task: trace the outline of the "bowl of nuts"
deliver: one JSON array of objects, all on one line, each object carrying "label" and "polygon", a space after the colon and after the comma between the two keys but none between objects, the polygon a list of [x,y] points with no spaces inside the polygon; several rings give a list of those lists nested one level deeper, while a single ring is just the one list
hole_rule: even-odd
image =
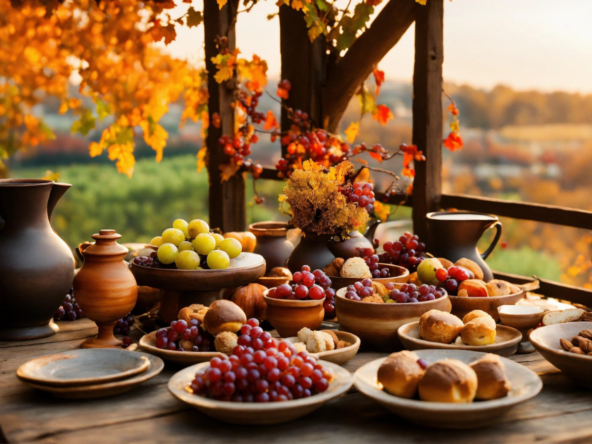
[{"label": "bowl of nuts", "polygon": [[592,373],[592,322],[567,322],[538,328],[531,332],[530,341],[537,351],[541,353],[543,357],[577,383],[588,388],[592,388],[592,381],[590,377]]}]

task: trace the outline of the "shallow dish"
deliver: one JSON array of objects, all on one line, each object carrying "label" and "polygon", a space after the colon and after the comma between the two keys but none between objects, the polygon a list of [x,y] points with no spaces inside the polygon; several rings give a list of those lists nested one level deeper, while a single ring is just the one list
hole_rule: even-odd
[{"label": "shallow dish", "polygon": [[497,325],[495,343],[484,346],[472,346],[460,344],[444,344],[425,340],[420,337],[419,332],[418,322],[412,322],[399,328],[398,333],[400,339],[406,349],[411,350],[438,349],[475,351],[496,354],[502,356],[509,356],[515,353],[523,335],[517,330],[509,326]]},{"label": "shallow dish", "polygon": [[518,292],[510,295],[502,296],[478,297],[467,297],[449,296],[452,304],[452,313],[461,319],[468,313],[474,310],[481,310],[487,312],[497,323],[500,319],[497,307],[504,305],[514,305],[523,298],[524,292],[525,291],[521,290]]},{"label": "shallow dish", "polygon": [[[407,269],[398,265],[379,263],[379,269],[388,268],[391,270],[391,277],[383,278],[372,278],[373,281],[378,282],[384,285],[389,282],[400,284],[407,283],[410,275]],[[353,278],[337,276],[327,276],[331,279],[333,288],[338,289],[352,285],[356,282],[361,281],[361,278]]]},{"label": "shallow dish", "polygon": [[59,386],[87,385],[107,382],[125,378],[145,371],[149,366],[149,360],[144,356],[121,349],[81,349],[43,356],[32,360],[24,364],[17,369],[17,376],[22,379],[40,384]]},{"label": "shallow dish", "polygon": [[592,388],[592,356],[575,354],[566,351],[561,348],[560,339],[565,339],[570,340],[581,331],[587,329],[592,329],[592,322],[572,322],[541,327],[534,330],[530,333],[530,341],[536,350],[540,352],[543,357],[579,384],[585,387]]},{"label": "shallow dish", "polygon": [[[541,391],[543,385],[539,376],[531,370],[517,363],[505,358],[501,358],[505,366],[507,376],[513,386],[508,396],[495,400],[481,401],[465,404],[441,403],[422,401],[418,399],[407,399],[391,395],[382,389],[377,381],[377,370],[386,358],[381,358],[364,365],[354,373],[354,385],[360,392],[376,401],[394,413],[411,422],[424,427],[430,427],[454,429],[464,429],[480,427],[496,422],[497,418],[509,411],[513,407],[534,397]],[[460,350],[421,350],[414,352],[430,364],[446,358],[456,359],[468,364],[482,357],[484,353]]]},{"label": "shallow dish", "polygon": [[343,288],[337,291],[335,298],[335,307],[341,330],[349,332],[361,338],[361,347],[366,350],[389,351],[397,351],[403,348],[398,336],[397,331],[401,326],[418,320],[423,313],[433,309],[450,312],[451,304],[448,296],[431,301],[401,304],[382,304],[348,300],[343,296],[348,288]]},{"label": "shallow dish", "polygon": [[[333,332],[337,335],[338,339],[350,343],[351,345],[343,348],[317,353],[310,353],[319,357],[319,359],[339,365],[343,365],[352,359],[358,352],[361,342],[359,337],[347,332],[334,330]],[[286,339],[292,343],[296,343],[299,342],[298,337],[291,337]]]},{"label": "shallow dish", "polygon": [[214,351],[210,352],[173,351],[158,348],[155,346],[156,338],[156,330],[142,337],[139,342],[140,347],[145,351],[161,358],[168,362],[179,364],[190,365],[203,362],[208,362],[215,357],[227,357],[224,353]]},{"label": "shallow dish", "polygon": [[135,352],[125,351],[127,353],[135,353],[146,357],[149,362],[149,366],[147,370],[139,374],[133,376],[126,379],[99,384],[86,385],[80,386],[60,387],[34,383],[27,381],[22,381],[32,387],[50,393],[57,398],[74,399],[93,399],[113,396],[127,392],[131,390],[140,384],[158,375],[164,369],[164,362],[160,358],[147,354]]},{"label": "shallow dish", "polygon": [[180,400],[190,405],[205,414],[220,421],[237,424],[260,425],[275,424],[287,422],[308,414],[321,407],[324,403],[345,393],[352,387],[352,375],[346,370],[335,364],[320,360],[319,363],[335,372],[336,377],[325,392],[306,398],[281,402],[259,403],[238,403],[227,401],[218,401],[189,393],[188,388],[197,371],[207,367],[210,363],[202,363],[187,368],[173,375],[168,384],[169,391]]}]

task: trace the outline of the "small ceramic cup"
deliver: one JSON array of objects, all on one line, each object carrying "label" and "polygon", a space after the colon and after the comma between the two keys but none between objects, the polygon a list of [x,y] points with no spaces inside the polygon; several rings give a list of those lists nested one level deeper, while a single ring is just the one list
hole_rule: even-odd
[{"label": "small ceramic cup", "polygon": [[527,354],[535,351],[529,339],[528,332],[539,325],[546,311],[539,307],[533,306],[511,305],[502,305],[497,308],[501,323],[519,330],[522,334],[522,339],[517,350],[517,354]]},{"label": "small ceramic cup", "polygon": [[324,310],[323,305],[325,298],[318,300],[290,300],[270,298],[265,291],[264,299],[267,304],[266,318],[282,338],[286,338],[296,336],[299,330],[306,327],[312,330],[318,330],[322,323],[324,316]]}]

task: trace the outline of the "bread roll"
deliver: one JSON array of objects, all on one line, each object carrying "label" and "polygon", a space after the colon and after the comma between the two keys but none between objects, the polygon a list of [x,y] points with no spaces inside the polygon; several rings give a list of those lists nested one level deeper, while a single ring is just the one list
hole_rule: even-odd
[{"label": "bread roll", "polygon": [[185,320],[189,325],[191,319],[195,319],[202,323],[206,314],[209,308],[201,304],[193,304],[189,306],[181,309],[178,314],[178,320]]},{"label": "bread roll", "polygon": [[462,320],[464,324],[468,323],[474,319],[482,317],[488,318],[492,320],[494,320],[487,312],[480,310],[473,310],[465,315]]},{"label": "bread roll", "polygon": [[217,335],[214,342],[215,347],[216,351],[227,354],[228,355],[232,354],[233,349],[237,346],[238,337],[234,332],[224,331]]},{"label": "bread roll", "polygon": [[424,375],[425,371],[417,362],[419,358],[415,353],[408,351],[401,351],[390,355],[380,366],[377,373],[377,378],[387,392],[398,397],[408,398],[412,398],[416,395],[418,386],[421,380]]},{"label": "bread roll", "polygon": [[424,376],[419,384],[419,395],[421,400],[432,402],[459,403],[469,403],[473,401],[476,395],[477,387],[477,377],[475,371],[467,365],[457,360],[451,359],[445,359],[435,363],[428,367]]},{"label": "bread roll", "polygon": [[227,300],[215,300],[210,306],[204,317],[204,326],[207,331],[214,336],[224,331],[237,332],[247,321],[245,313],[239,306],[232,302]]},{"label": "bread roll", "polygon": [[348,277],[364,279],[365,278],[372,278],[372,274],[368,266],[365,262],[361,257],[354,257],[347,259],[343,265],[340,271],[340,275],[343,277]]},{"label": "bread roll", "polygon": [[485,400],[490,400],[505,397],[511,389],[511,384],[506,375],[505,370],[505,366],[498,355],[488,354],[469,365],[476,373],[478,381],[476,399]]},{"label": "bread roll", "polygon": [[476,318],[466,324],[462,329],[461,336],[463,343],[472,346],[483,346],[493,344],[496,336],[496,325],[494,320],[483,317]]},{"label": "bread roll", "polygon": [[462,330],[464,325],[460,319],[452,314],[436,310],[430,310],[422,315],[419,320],[419,333],[422,338],[428,341],[450,344],[455,340]]}]

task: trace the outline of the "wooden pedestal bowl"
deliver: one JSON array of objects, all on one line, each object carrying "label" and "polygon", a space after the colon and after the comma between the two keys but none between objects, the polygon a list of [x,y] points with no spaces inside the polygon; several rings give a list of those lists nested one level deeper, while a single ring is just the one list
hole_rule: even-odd
[{"label": "wooden pedestal bowl", "polygon": [[266,265],[264,258],[258,254],[250,253],[242,253],[236,258],[230,260],[229,268],[222,270],[187,270],[156,268],[145,267],[132,263],[131,269],[139,285],[144,285],[160,289],[161,293],[158,321],[166,325],[177,319],[179,310],[192,304],[199,304],[208,305],[215,300],[221,299],[222,290],[246,285],[255,281],[265,273]]},{"label": "wooden pedestal bowl", "polygon": [[448,296],[430,301],[411,303],[401,303],[387,304],[373,303],[349,300],[344,297],[347,288],[343,288],[337,291],[335,298],[335,306],[340,330],[347,331],[361,338],[361,347],[365,350],[392,352],[401,350],[403,347],[397,334],[399,327],[412,322],[418,321],[420,316],[427,311],[434,309],[447,312],[451,312],[451,304]]},{"label": "wooden pedestal bowl", "polygon": [[[408,270],[405,268],[397,265],[389,264],[383,264],[379,263],[379,269],[389,268],[392,276],[385,278],[372,278],[373,281],[378,282],[384,285],[389,282],[396,284],[400,284],[407,283],[410,275]],[[338,289],[346,287],[362,280],[359,278],[352,278],[337,276],[329,276],[332,282],[332,288]]]}]

